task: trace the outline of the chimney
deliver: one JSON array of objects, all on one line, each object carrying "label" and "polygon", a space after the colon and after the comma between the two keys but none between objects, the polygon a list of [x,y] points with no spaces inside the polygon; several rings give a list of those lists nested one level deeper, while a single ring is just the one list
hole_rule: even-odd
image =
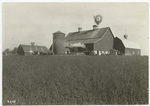
[{"label": "chimney", "polygon": [[96,30],[98,28],[97,25],[93,25],[93,30]]},{"label": "chimney", "polygon": [[78,32],[82,31],[82,28],[80,26],[78,29]]}]

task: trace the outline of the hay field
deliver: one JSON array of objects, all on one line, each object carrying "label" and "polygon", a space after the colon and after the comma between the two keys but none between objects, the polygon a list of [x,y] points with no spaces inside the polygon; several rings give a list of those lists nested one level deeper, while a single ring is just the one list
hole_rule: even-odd
[{"label": "hay field", "polygon": [[3,101],[3,105],[64,105],[99,105],[106,104],[104,105],[115,104],[148,104],[148,56],[129,57],[121,56],[19,56],[15,56],[3,56]]}]

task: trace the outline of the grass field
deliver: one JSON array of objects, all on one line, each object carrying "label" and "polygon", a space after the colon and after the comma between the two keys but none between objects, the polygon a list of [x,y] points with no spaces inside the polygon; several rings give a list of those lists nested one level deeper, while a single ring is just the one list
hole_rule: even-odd
[{"label": "grass field", "polygon": [[3,56],[3,105],[53,105],[51,104],[60,105],[99,105],[103,104],[107,105],[112,104],[148,104],[148,56],[140,57],[110,56]]}]

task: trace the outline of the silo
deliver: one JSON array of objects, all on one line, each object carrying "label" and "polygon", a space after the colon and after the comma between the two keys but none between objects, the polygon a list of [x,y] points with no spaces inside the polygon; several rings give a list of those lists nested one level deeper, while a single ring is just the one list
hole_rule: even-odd
[{"label": "silo", "polygon": [[65,34],[60,31],[56,31],[58,32],[53,33],[53,52],[56,54],[64,54],[65,52]]}]

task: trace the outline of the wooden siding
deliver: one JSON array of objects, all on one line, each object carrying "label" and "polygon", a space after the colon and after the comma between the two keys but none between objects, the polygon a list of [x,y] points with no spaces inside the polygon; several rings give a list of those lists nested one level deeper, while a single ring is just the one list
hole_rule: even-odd
[{"label": "wooden siding", "polygon": [[109,28],[105,33],[103,37],[94,44],[94,50],[97,51],[110,51],[110,49],[113,49],[113,43],[114,37],[111,31],[110,30]]},{"label": "wooden siding", "polygon": [[137,56],[141,55],[141,50],[139,49],[126,48],[125,49],[125,55],[128,56]]}]

